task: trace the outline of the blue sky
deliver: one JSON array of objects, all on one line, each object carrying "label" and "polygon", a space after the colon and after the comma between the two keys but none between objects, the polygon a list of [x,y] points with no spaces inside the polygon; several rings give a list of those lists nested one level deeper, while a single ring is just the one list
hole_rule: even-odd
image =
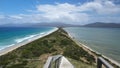
[{"label": "blue sky", "polygon": [[0,4],[0,12],[6,14],[10,15],[13,14],[17,14],[21,13],[25,14],[29,13],[27,11],[28,9],[33,10],[37,8],[34,6],[41,4],[49,4],[62,3],[67,3],[74,4],[83,3],[91,1],[92,0],[80,0],[82,1],[78,0],[0,0],[1,1]]},{"label": "blue sky", "polygon": [[0,25],[11,24],[16,24],[33,23],[37,23],[48,22],[50,23],[55,22],[59,22],[73,24],[83,24],[97,22],[101,22],[112,23],[110,22],[116,23],[120,23],[120,0],[0,0]]},{"label": "blue sky", "polygon": [[9,14],[9,15],[13,14],[26,13],[26,10],[29,9],[34,9],[36,4],[38,4],[34,1],[36,0],[0,0],[1,1],[0,4],[0,12],[5,14]]}]

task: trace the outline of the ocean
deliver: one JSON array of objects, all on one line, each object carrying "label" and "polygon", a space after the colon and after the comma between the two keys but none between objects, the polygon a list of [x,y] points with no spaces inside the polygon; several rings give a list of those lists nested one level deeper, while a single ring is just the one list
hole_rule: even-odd
[{"label": "ocean", "polygon": [[20,43],[24,41],[28,41],[26,40],[30,39],[39,35],[43,35],[50,31],[52,31],[52,30],[56,28],[54,27],[41,27],[37,28],[29,27],[0,27],[0,50],[1,50],[7,47],[12,46],[16,44]]},{"label": "ocean", "polygon": [[118,62],[119,64],[120,62],[120,57],[119,59],[120,55],[120,28],[96,28],[80,27],[68,27],[63,29],[67,30],[66,31],[78,41],[84,44],[89,47],[95,51],[104,55]]}]

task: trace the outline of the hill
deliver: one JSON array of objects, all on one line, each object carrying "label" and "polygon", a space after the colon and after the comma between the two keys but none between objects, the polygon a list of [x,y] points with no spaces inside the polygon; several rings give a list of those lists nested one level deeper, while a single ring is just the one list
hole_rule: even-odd
[{"label": "hill", "polygon": [[72,27],[81,26],[79,25],[70,24],[66,23],[56,22],[49,23],[45,22],[41,23],[26,23],[22,24],[24,23],[16,24],[8,24],[0,25],[0,27]]},{"label": "hill", "polygon": [[83,25],[83,27],[95,27],[108,28],[120,28],[120,24],[116,23],[105,23],[98,22],[94,23]]}]

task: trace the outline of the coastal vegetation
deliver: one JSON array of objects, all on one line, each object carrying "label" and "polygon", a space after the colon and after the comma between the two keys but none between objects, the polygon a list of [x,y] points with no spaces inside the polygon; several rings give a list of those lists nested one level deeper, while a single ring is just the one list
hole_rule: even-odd
[{"label": "coastal vegetation", "polygon": [[14,50],[4,55],[0,56],[0,67],[3,68],[43,68],[43,66],[45,63],[48,57],[49,56],[56,55],[60,54],[68,58],[71,63],[77,68],[81,68],[80,67],[84,68],[88,67],[86,68],[95,68],[95,60],[94,56],[85,51],[83,48],[78,46],[68,35],[66,31],[65,31],[61,28],[58,29],[58,30],[46,36],[29,43]]}]

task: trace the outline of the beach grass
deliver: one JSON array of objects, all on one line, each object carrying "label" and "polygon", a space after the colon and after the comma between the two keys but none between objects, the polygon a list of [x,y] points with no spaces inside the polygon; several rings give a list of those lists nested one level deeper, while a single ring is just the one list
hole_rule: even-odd
[{"label": "beach grass", "polygon": [[66,58],[76,67],[74,68],[95,68],[97,67],[93,64],[87,64],[81,61],[75,60],[70,58]]}]

